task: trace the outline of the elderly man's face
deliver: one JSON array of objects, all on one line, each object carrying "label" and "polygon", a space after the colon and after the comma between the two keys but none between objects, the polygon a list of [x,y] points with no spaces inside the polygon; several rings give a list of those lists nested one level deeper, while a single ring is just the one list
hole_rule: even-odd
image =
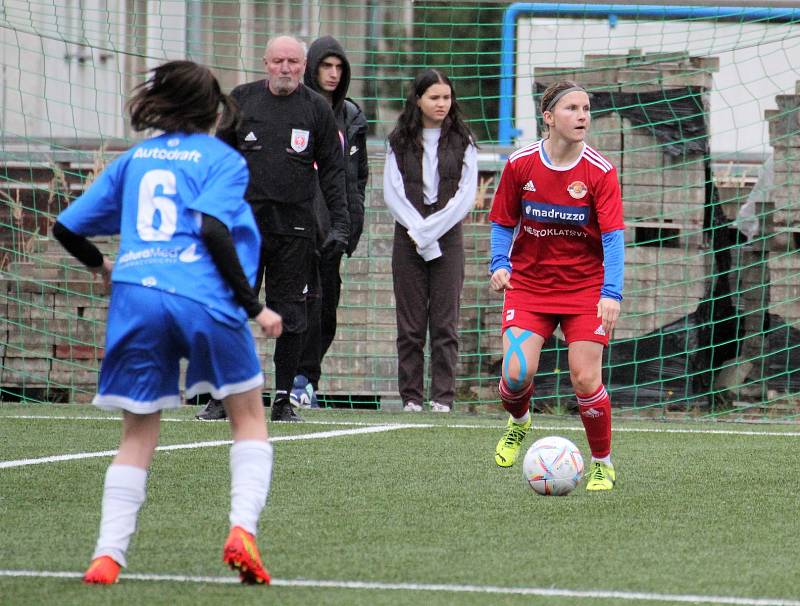
[{"label": "elderly man's face", "polygon": [[273,94],[280,95],[289,95],[297,88],[305,71],[306,61],[302,45],[292,38],[281,37],[274,40],[267,48],[264,59],[270,89]]}]

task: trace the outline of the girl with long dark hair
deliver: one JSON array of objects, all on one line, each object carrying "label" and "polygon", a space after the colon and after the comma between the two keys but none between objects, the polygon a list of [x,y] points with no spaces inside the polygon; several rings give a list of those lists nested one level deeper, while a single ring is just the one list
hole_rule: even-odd
[{"label": "girl with long dark hair", "polygon": [[477,188],[477,153],[474,137],[462,116],[452,82],[438,69],[426,69],[416,77],[394,130],[390,134],[384,176],[384,196],[386,204],[396,221],[392,259],[397,322],[398,386],[404,410],[417,413],[423,409],[424,350],[427,334],[430,333],[430,410],[437,412],[450,412],[455,396],[455,376],[458,357],[458,325],[460,298],[464,277],[464,252],[461,222],[474,206]]}]

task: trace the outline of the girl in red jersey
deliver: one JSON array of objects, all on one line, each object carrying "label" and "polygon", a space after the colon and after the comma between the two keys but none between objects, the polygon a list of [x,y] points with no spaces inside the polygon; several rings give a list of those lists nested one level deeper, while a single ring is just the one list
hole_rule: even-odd
[{"label": "girl in red jersey", "polygon": [[617,322],[622,298],[624,251],[622,204],[616,168],[610,162],[584,142],[590,122],[589,94],[577,83],[563,80],[548,87],[541,98],[541,109],[548,136],[510,155],[496,192],[489,217],[492,224],[491,288],[504,293],[503,328],[504,357],[499,388],[503,405],[510,415],[507,427],[495,450],[495,462],[503,468],[513,465],[522,442],[531,427],[529,407],[542,347],[559,324],[567,342],[570,378],[575,391],[592,456],[587,490],[610,490],[617,478],[611,460],[611,403],[602,381],[602,353]]}]

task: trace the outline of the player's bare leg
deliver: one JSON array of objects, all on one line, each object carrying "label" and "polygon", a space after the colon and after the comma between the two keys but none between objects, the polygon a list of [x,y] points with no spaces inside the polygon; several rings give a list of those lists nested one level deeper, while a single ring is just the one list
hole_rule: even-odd
[{"label": "player's bare leg", "polygon": [[529,410],[531,398],[534,390],[533,379],[538,368],[539,358],[544,339],[531,331],[512,326],[505,331],[503,336],[504,348],[504,358],[499,389],[502,405],[509,414],[507,425],[495,448],[495,463],[501,467],[511,467],[514,463],[523,441],[530,430],[532,423]]}]

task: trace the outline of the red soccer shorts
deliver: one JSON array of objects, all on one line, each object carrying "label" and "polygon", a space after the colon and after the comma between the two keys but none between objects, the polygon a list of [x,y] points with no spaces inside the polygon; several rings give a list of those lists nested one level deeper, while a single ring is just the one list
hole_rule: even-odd
[{"label": "red soccer shorts", "polygon": [[504,332],[511,326],[529,330],[547,340],[553,333],[556,327],[560,324],[561,329],[568,344],[577,341],[587,341],[596,342],[608,347],[609,338],[603,330],[601,318],[597,317],[596,313],[578,314],[554,314],[504,308],[503,315],[502,331]]}]

